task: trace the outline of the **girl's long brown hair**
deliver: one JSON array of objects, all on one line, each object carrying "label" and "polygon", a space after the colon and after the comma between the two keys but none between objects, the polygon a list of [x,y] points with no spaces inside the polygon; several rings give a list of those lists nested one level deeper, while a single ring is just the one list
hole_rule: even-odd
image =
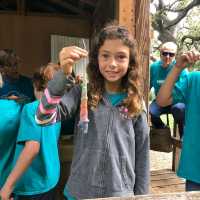
[{"label": "girl's long brown hair", "polygon": [[88,76],[89,82],[88,89],[89,87],[89,107],[96,108],[103,95],[105,89],[104,84],[104,78],[101,74],[99,69],[98,60],[98,55],[100,47],[104,44],[105,40],[109,40],[120,39],[123,43],[125,45],[130,48],[130,56],[129,65],[127,73],[122,80],[122,86],[127,94],[127,98],[123,101],[123,105],[128,109],[128,115],[132,117],[140,113],[142,109],[142,101],[141,74],[140,69],[137,52],[137,47],[135,42],[132,36],[126,27],[118,25],[113,24],[109,24],[99,32],[99,34],[93,41],[89,57],[89,63],[87,67]]}]

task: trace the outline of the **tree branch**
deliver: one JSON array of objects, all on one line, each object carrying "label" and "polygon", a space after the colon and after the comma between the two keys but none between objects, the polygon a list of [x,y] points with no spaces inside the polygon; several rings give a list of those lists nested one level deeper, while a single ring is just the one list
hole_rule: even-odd
[{"label": "tree branch", "polygon": [[190,39],[192,41],[190,42],[186,42],[186,44],[188,44],[193,45],[195,41],[200,41],[200,36],[195,36],[197,37],[190,35],[184,35],[181,40],[181,44],[183,45],[183,43],[184,43],[186,39]]},{"label": "tree branch", "polygon": [[178,23],[187,15],[188,11],[192,9],[194,7],[200,5],[200,0],[194,0],[184,8],[179,10],[176,10],[176,12],[179,12],[178,16],[173,20],[172,21],[168,21],[168,24],[166,24],[165,28],[167,28],[167,29],[171,27],[172,26],[176,25]]}]

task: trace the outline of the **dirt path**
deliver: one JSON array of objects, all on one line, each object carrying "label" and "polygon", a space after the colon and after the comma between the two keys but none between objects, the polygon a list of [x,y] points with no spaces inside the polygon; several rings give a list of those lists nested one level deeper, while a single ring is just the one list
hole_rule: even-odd
[{"label": "dirt path", "polygon": [[154,151],[151,150],[150,153],[150,168],[151,172],[153,170],[168,169],[171,169],[172,167],[172,153],[166,153]]}]

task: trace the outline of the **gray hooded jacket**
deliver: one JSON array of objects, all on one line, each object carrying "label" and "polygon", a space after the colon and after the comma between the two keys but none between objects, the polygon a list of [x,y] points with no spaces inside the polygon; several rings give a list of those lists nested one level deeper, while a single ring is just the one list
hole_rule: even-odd
[{"label": "gray hooded jacket", "polygon": [[[74,153],[71,168],[71,172],[67,184],[68,190],[71,195],[79,199],[92,198],[96,198],[134,195],[144,194],[148,193],[149,185],[149,128],[147,122],[146,112],[144,111],[140,113],[137,117],[130,119],[124,117],[120,110],[120,105],[112,106],[105,95],[95,110],[89,110],[88,134],[83,133],[79,126],[75,126],[74,145]],[[61,102],[57,107],[57,112],[55,116],[57,120],[76,115],[76,122],[79,122],[79,110],[81,94],[81,90],[79,86],[72,87],[69,91],[64,93],[65,85],[70,83],[70,80],[66,78],[62,72],[58,72],[55,76],[53,80],[48,83],[48,91],[52,98],[55,97],[62,96]],[[54,115],[41,113],[38,108],[37,121],[47,120],[51,118],[51,122],[56,120],[51,117]],[[52,108],[55,106],[49,104],[45,96],[44,95],[41,101],[44,108]]]}]

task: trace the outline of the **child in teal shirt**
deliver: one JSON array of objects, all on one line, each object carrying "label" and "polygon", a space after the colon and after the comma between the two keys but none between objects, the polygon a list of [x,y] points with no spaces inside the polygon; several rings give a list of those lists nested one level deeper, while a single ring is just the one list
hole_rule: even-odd
[{"label": "child in teal shirt", "polygon": [[177,61],[177,63],[168,76],[165,82],[162,86],[158,94],[157,98],[157,102],[160,106],[164,106],[168,105],[172,103],[182,102],[186,105],[184,134],[183,138],[183,142],[181,154],[180,161],[177,173],[179,176],[186,179],[186,191],[193,191],[197,190],[200,191],[200,175],[199,171],[200,167],[200,160],[198,159],[200,154],[200,149],[199,145],[200,137],[199,131],[200,113],[199,101],[200,101],[200,71],[189,73],[179,85],[179,87],[174,87],[175,82],[177,78],[181,72],[188,64],[190,65],[194,63],[198,60],[200,60],[200,52],[191,51],[182,55]]},{"label": "child in teal shirt", "polygon": [[[0,194],[2,200],[8,200],[13,190],[14,195],[15,194],[18,200],[28,200],[32,199],[37,200],[51,200],[55,199],[55,188],[58,182],[60,175],[60,166],[58,150],[58,144],[57,144],[60,132],[61,123],[55,123],[54,125],[42,127],[35,123],[35,115],[38,105],[39,101],[35,101],[25,105],[22,112],[21,117],[20,125],[18,133],[17,142],[14,158],[14,167],[1,191]],[[34,76],[34,81],[35,95],[37,99],[40,99],[42,92],[45,87],[47,81],[52,77],[54,72],[59,68],[57,65],[49,64],[39,72],[41,73]]]},{"label": "child in teal shirt", "polygon": [[20,117],[22,108],[22,104],[17,103],[15,100],[1,99],[0,102],[0,108],[1,112],[0,119],[0,190],[4,183],[5,183],[6,179],[9,174],[11,170],[16,141],[18,129],[19,127]]}]

